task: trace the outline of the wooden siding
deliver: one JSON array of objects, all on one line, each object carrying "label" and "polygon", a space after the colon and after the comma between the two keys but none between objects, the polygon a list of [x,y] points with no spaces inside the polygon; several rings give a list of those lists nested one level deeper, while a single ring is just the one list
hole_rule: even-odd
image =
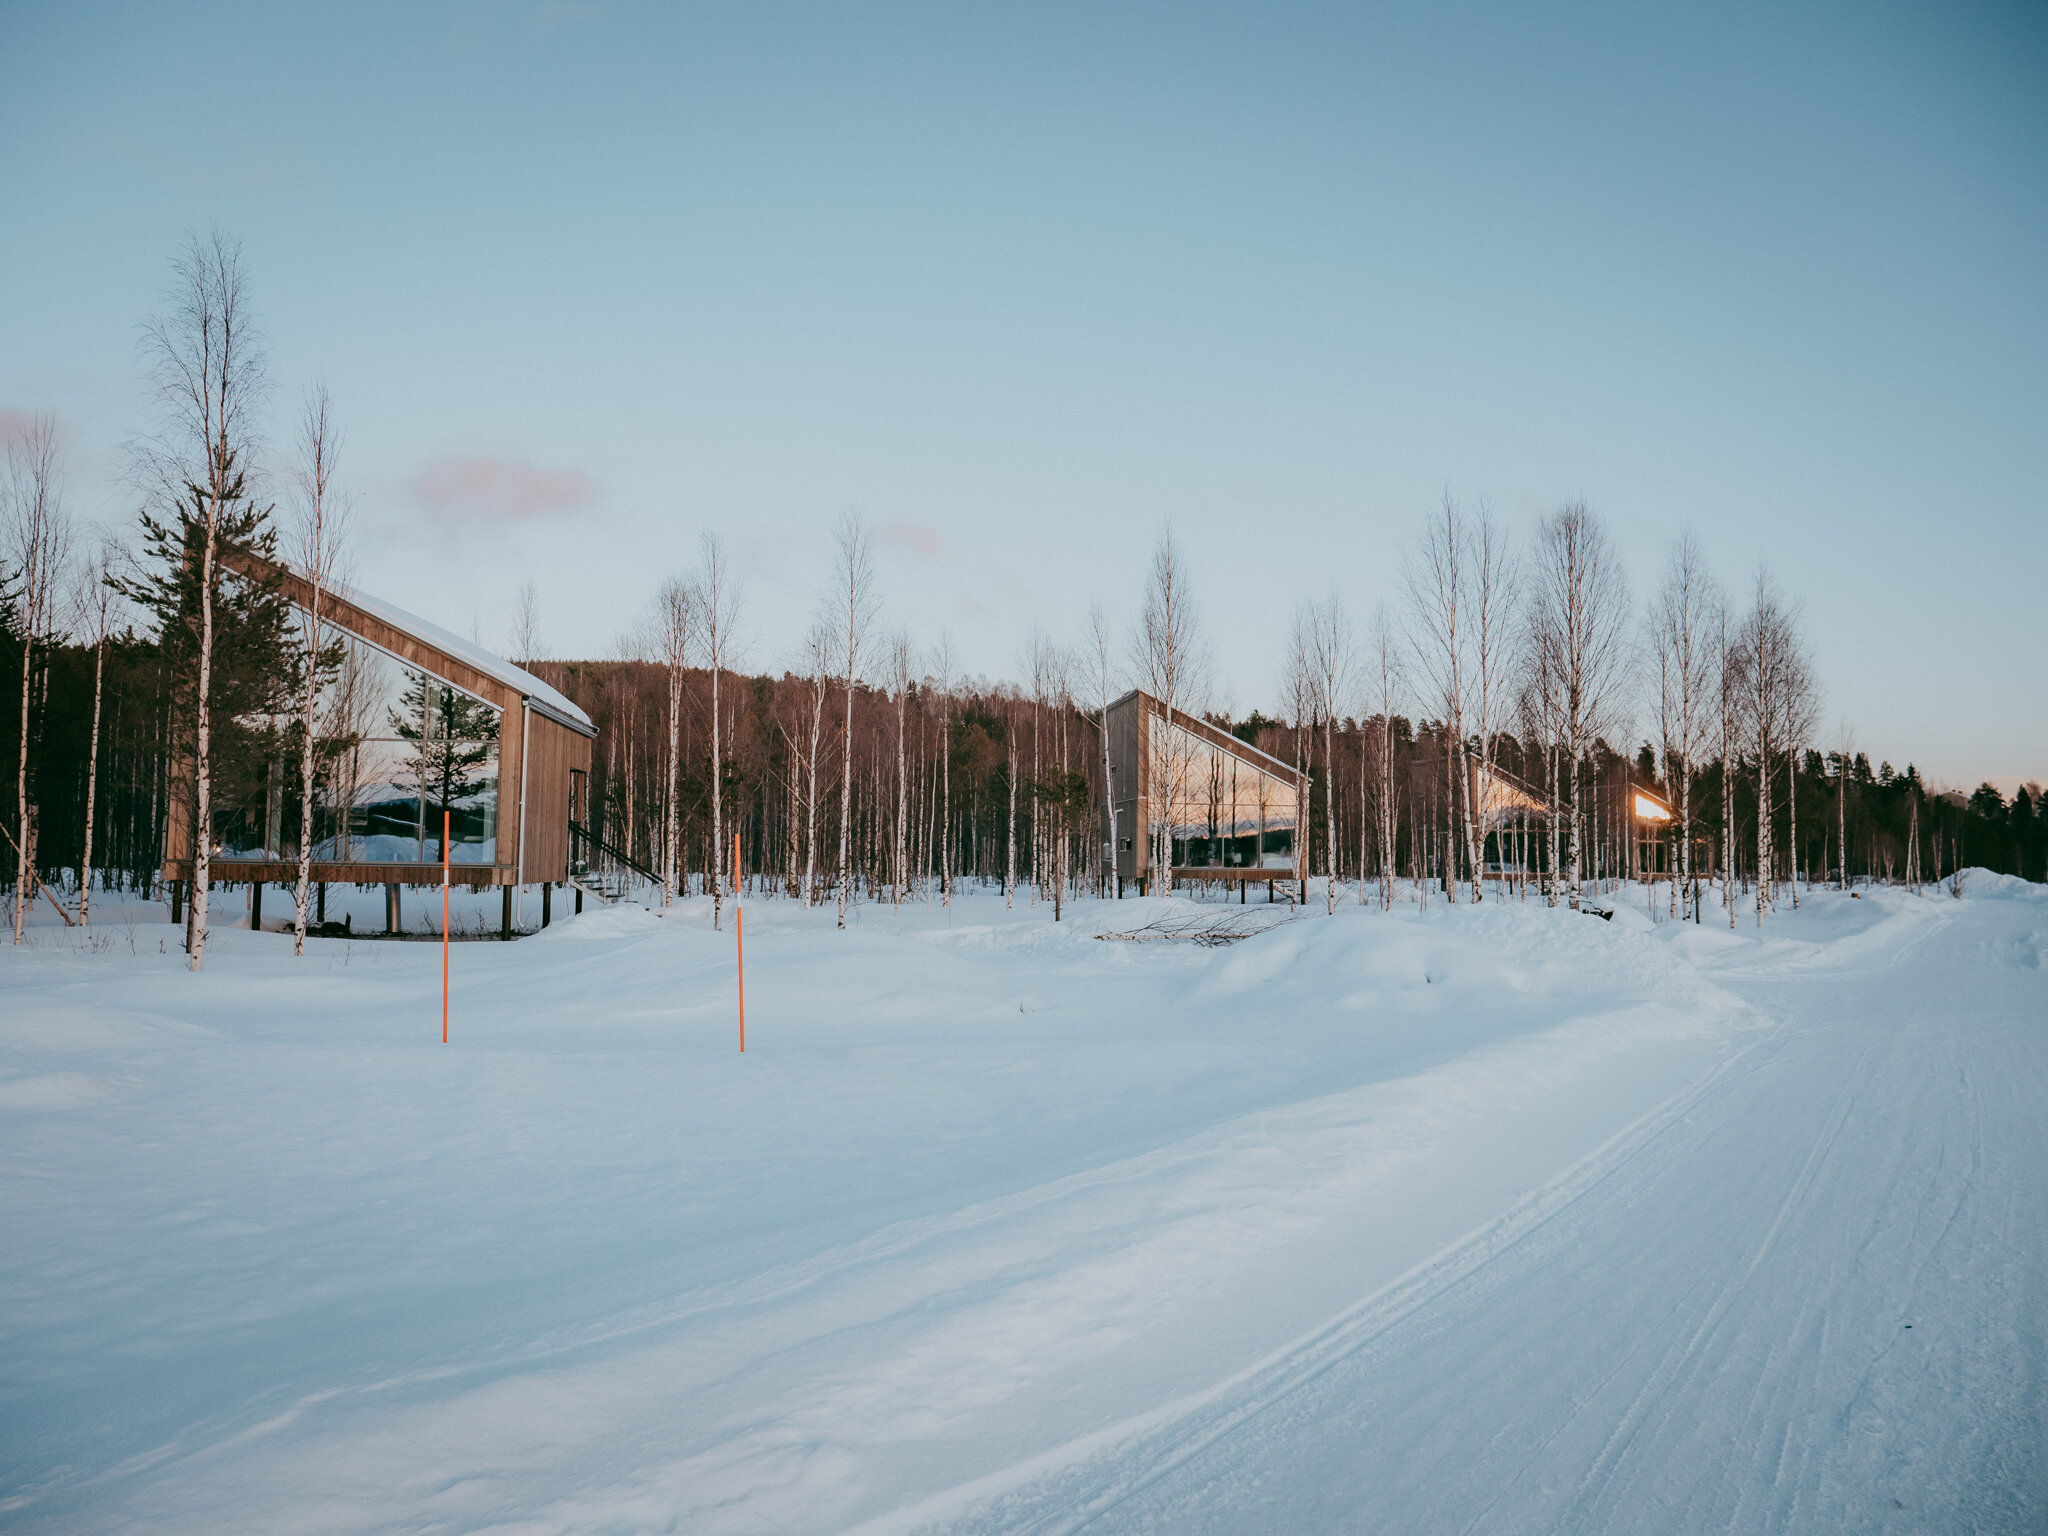
[{"label": "wooden siding", "polygon": [[[1235,875],[1206,874],[1202,878],[1297,879],[1305,877],[1308,828],[1305,822],[1309,783],[1294,765],[1272,756],[1208,722],[1178,709],[1167,711],[1158,700],[1140,690],[1133,690],[1109,706],[1107,713],[1119,843],[1129,840],[1131,849],[1116,848],[1116,873],[1127,882],[1149,876],[1151,805],[1149,787],[1151,732],[1143,727],[1147,717],[1158,715],[1250,766],[1296,787],[1298,811],[1294,868],[1277,876],[1253,871]],[[1175,870],[1178,879],[1185,871]]]},{"label": "wooden siding", "polygon": [[[568,814],[571,771],[590,771],[591,738],[532,707],[520,691],[332,592],[322,590],[320,605],[322,621],[497,707],[500,712],[497,862],[492,866],[457,865],[450,876],[454,884],[478,887],[515,883],[521,876],[521,811],[525,809],[524,879],[529,882],[562,881],[568,874]],[[173,763],[167,821],[164,879],[189,881],[192,877],[190,761]],[[316,862],[311,877],[335,883],[440,884],[440,865],[417,863]],[[313,586],[293,570],[224,544],[219,554],[225,566],[255,580],[276,580],[285,598],[302,609],[310,608]],[[212,865],[214,883],[246,883],[261,876],[266,882],[296,880],[297,860],[269,863],[223,860]],[[538,778],[523,778],[529,767]],[[529,738],[532,761],[525,762]]]},{"label": "wooden siding", "polygon": [[1125,881],[1135,881],[1146,874],[1149,839],[1147,834],[1149,799],[1145,789],[1146,733],[1142,730],[1143,704],[1152,702],[1144,695],[1134,692],[1111,705],[1107,713],[1110,748],[1111,793],[1116,814],[1115,872]]},{"label": "wooden siding", "polygon": [[524,813],[529,823],[523,853],[526,882],[558,882],[567,878],[569,857],[569,825],[572,772],[588,774],[591,764],[591,740],[534,710],[530,715],[530,758],[524,780]]}]

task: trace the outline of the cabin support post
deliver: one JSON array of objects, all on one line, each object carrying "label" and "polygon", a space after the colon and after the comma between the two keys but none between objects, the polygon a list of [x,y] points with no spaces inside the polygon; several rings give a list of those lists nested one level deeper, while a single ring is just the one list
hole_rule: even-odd
[{"label": "cabin support post", "polygon": [[545,929],[551,923],[551,897],[553,886],[553,882],[543,882],[542,889],[541,927]]},{"label": "cabin support post", "polygon": [[315,920],[316,924],[324,926],[325,922],[325,904],[327,885],[325,881],[317,882],[316,893],[316,907]]},{"label": "cabin support post", "polygon": [[503,888],[503,901],[501,921],[501,940],[509,941],[512,936],[514,894],[512,885],[508,883]]},{"label": "cabin support post", "polygon": [[259,878],[252,883],[251,892],[251,911],[249,927],[252,932],[262,932],[262,901],[264,882]]},{"label": "cabin support post", "polygon": [[184,881],[174,880],[170,882],[170,922],[175,925],[183,922],[184,890]]},{"label": "cabin support post", "polygon": [[400,886],[394,882],[385,884],[386,908],[386,933],[396,935],[401,931],[402,916]]}]

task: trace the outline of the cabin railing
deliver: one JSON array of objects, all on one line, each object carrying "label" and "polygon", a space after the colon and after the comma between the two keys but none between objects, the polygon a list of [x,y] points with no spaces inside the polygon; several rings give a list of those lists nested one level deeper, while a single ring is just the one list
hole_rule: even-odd
[{"label": "cabin railing", "polygon": [[609,868],[628,870],[651,883],[660,884],[660,877],[577,821],[571,820],[569,824],[571,837],[570,866],[572,875],[590,873],[592,865],[601,858]]}]

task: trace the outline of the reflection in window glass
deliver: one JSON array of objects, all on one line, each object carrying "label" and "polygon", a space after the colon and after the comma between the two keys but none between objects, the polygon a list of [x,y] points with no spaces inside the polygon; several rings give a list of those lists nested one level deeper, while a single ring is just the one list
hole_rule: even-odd
[{"label": "reflection in window glass", "polygon": [[1289,869],[1293,866],[1298,813],[1296,785],[1155,715],[1151,717],[1151,751],[1169,789],[1173,865],[1186,868],[1228,867]]},{"label": "reflection in window glass", "polygon": [[[502,711],[352,638],[346,641],[342,665],[322,696],[317,718],[313,857],[316,861],[362,863],[440,863],[444,810],[449,814],[449,862],[464,865],[490,865],[497,860],[498,744]],[[286,730],[273,732],[280,747],[263,770],[266,794],[245,794],[215,817],[217,855],[230,860],[297,857],[300,801],[298,751],[284,751]]]}]

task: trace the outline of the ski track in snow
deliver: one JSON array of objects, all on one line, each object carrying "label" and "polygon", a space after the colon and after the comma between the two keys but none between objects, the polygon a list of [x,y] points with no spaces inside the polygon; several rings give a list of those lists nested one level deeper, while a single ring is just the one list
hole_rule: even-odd
[{"label": "ski track in snow", "polygon": [[[1952,927],[1865,974],[1840,974],[1792,991],[1786,1028],[1588,1159],[1518,1213],[1374,1301],[1336,1335],[1312,1339],[1156,1434],[946,1524],[946,1529],[1050,1532],[1335,1530],[1375,1524],[1402,1530],[2041,1530],[2048,1519],[2042,1234],[2048,1219],[2048,1139],[2039,1134],[2044,1020],[2038,989],[2015,1012],[1970,1018],[1972,943],[1921,972],[1911,962]],[[1987,1178],[1985,1074],[2001,1083],[1997,1128],[2010,1167]],[[1625,1324],[1606,1338],[1582,1323],[1614,1307]]]},{"label": "ski track in snow", "polygon": [[418,984],[439,958],[421,946],[323,945],[296,968],[276,936],[219,934],[203,979],[149,955],[25,951],[0,970],[0,1218],[23,1239],[0,1255],[0,1525],[27,1530],[970,1532],[2043,1530],[2048,1521],[2048,1005],[2045,894],[1984,876],[1965,901],[1819,893],[1757,934],[1492,905],[1286,921],[1229,949],[1092,942],[1090,933],[1185,918],[1190,903],[1077,904],[1062,927],[971,897],[954,914],[863,912],[847,936],[774,904],[749,918],[749,1058],[730,1055],[728,953],[700,910],[595,913],[528,944],[459,949],[467,997],[449,1053],[418,1042]]}]

